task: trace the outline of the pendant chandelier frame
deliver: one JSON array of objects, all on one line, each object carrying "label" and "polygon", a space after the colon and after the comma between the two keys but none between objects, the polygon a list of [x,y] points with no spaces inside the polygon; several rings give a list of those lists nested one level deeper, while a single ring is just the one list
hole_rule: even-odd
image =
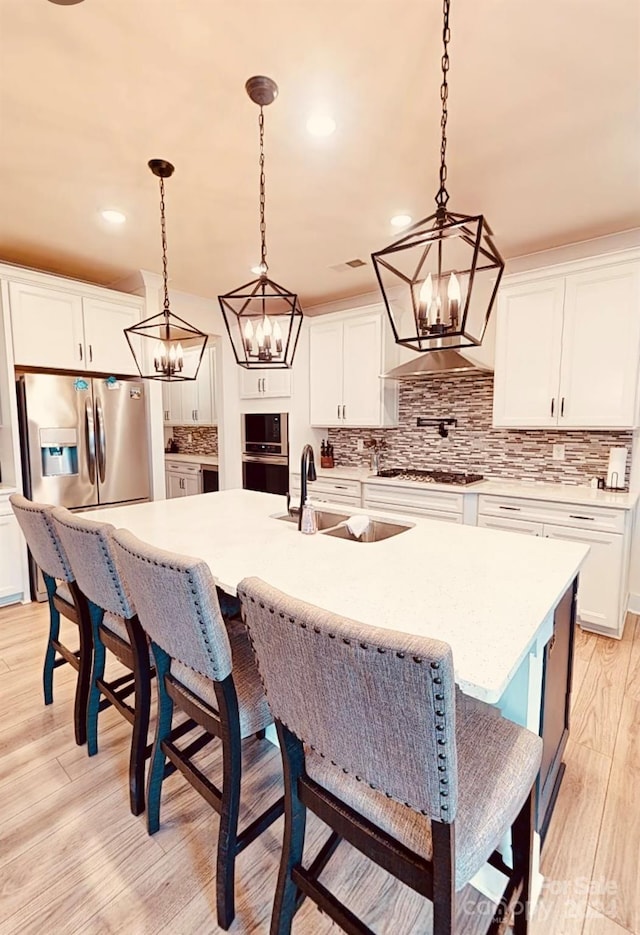
[{"label": "pendant chandelier frame", "polygon": [[443,19],[440,99],[442,104],[439,188],[435,197],[436,211],[412,226],[399,238],[382,250],[372,253],[371,257],[396,343],[418,352],[477,346],[482,343],[504,268],[504,262],[494,243],[491,228],[482,214],[468,215],[450,211],[448,205],[446,152],[447,148],[449,45],[451,35],[449,21],[451,0],[443,0]]},{"label": "pendant chandelier frame", "polygon": [[[151,159],[148,165],[154,175],[159,178],[163,277],[163,310],[131,327],[124,330],[125,335],[141,377],[166,382],[183,382],[196,380],[209,336],[171,311],[168,287],[168,270],[164,180],[172,176],[175,170],[172,164],[162,159]],[[194,349],[195,353],[185,362],[185,349]],[[146,360],[151,361],[147,367]]]},{"label": "pendant chandelier frame", "polygon": [[264,107],[272,104],[278,94],[278,87],[273,80],[265,76],[254,76],[246,82],[245,89],[251,101],[259,106],[259,169],[261,258],[258,278],[218,297],[221,311],[237,363],[246,369],[288,369],[292,365],[302,325],[303,312],[297,295],[269,277],[266,236],[266,187],[264,141]]}]

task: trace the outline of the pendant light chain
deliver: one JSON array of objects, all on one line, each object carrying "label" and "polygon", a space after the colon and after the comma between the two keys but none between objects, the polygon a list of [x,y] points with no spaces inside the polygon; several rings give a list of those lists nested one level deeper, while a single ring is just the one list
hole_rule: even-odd
[{"label": "pendant light chain", "polygon": [[436,203],[439,209],[444,209],[449,199],[449,194],[446,188],[447,171],[446,160],[446,152],[447,142],[446,131],[448,115],[448,85],[447,76],[450,65],[448,46],[450,39],[449,14],[450,10],[450,0],[443,0],[443,13],[444,21],[442,39],[443,37],[443,53],[441,61],[442,73],[442,81],[440,89],[440,96],[442,104],[441,125],[441,147],[440,154],[441,158],[439,175],[440,181],[440,187],[436,197]]},{"label": "pendant light chain", "polygon": [[260,223],[261,245],[261,275],[266,276],[268,270],[267,257],[266,234],[265,207],[265,172],[264,168],[265,164],[264,147],[264,117],[263,106],[260,106],[259,119],[260,153],[259,166],[260,164]]},{"label": "pendant light chain", "polygon": [[165,314],[168,314],[170,306],[169,302],[168,285],[167,239],[166,231],[165,208],[165,199],[164,178],[160,176],[160,209],[161,219],[162,251],[163,280],[164,292],[164,306]]}]

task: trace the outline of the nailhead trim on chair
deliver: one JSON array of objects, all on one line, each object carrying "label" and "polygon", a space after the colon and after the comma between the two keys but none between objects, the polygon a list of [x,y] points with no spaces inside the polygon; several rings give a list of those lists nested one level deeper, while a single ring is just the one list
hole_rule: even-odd
[{"label": "nailhead trim on chair", "polygon": [[74,581],[74,577],[71,571],[70,564],[65,554],[61,551],[59,542],[53,531],[51,524],[51,519],[47,511],[35,506],[32,501],[27,501],[28,505],[21,504],[15,507],[10,497],[11,506],[16,509],[39,514],[43,516],[48,535],[57,554],[62,566],[67,572],[68,577],[64,579],[67,583]]},{"label": "nailhead trim on chair", "polygon": [[[381,792],[388,798],[406,806],[416,812],[426,816],[428,812],[396,798],[390,793],[378,788],[374,784],[367,782],[368,786],[375,791]],[[268,701],[268,695],[260,668],[259,658],[254,645],[249,628],[247,628],[248,636],[253,650],[264,691]],[[439,805],[443,821],[447,821],[449,808],[446,802]],[[444,762],[437,768],[441,772],[447,772],[446,756],[440,752],[437,757]],[[306,623],[297,621],[292,617],[287,617],[289,623],[293,624],[304,630],[308,630]],[[324,759],[327,757],[313,745],[298,737],[304,743],[314,752]],[[244,600],[249,600],[255,604],[255,598],[247,596],[246,592],[238,591],[239,597]],[[341,769],[347,775],[351,774],[350,770],[330,759],[331,764]],[[275,614],[275,608],[265,607],[264,603],[258,602],[260,608],[268,610],[270,614]],[[440,662],[430,662],[431,670],[439,670]],[[420,657],[414,656],[410,659],[417,664],[422,664],[424,660]],[[437,676],[432,678],[433,685],[441,685],[442,679]],[[444,700],[444,694],[435,692],[434,699],[440,701]],[[442,731],[447,728],[444,723],[440,724],[436,723],[436,731]],[[447,776],[440,778],[441,785],[448,786],[449,780]],[[406,659],[405,652],[395,652],[396,658]],[[440,790],[441,799],[448,797],[448,790]],[[282,721],[283,725],[296,736],[298,736],[286,722]],[[364,643],[358,643],[358,647],[366,651],[369,647]],[[374,647],[379,653],[384,654],[388,651],[381,647]],[[352,641],[343,637],[342,642],[347,645],[352,645]],[[435,710],[437,717],[444,717],[444,711]],[[442,746],[447,742],[442,738],[438,738],[437,743]],[[335,639],[336,635],[330,632],[326,634],[329,639]],[[313,632],[321,636],[321,630],[314,626]],[[352,774],[358,783],[363,781],[360,776]],[[287,616],[283,613],[278,611],[278,615],[282,620]]]}]

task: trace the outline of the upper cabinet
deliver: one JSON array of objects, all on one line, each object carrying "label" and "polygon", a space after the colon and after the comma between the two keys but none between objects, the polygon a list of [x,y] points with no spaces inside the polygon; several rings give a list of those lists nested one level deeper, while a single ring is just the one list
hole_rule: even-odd
[{"label": "upper cabinet", "polygon": [[323,316],[309,325],[310,355],[310,423],[319,427],[342,426],[380,427],[398,424],[398,394],[397,383],[380,379],[381,374],[395,363],[394,353],[395,348],[384,310],[377,306],[367,310]]},{"label": "upper cabinet", "polygon": [[[204,352],[196,380],[190,381],[162,382],[164,422],[169,425],[186,425],[201,426],[217,424],[216,399],[216,346],[208,346]],[[199,353],[198,349],[188,349],[184,352],[186,360],[190,355]]]},{"label": "upper cabinet", "polygon": [[239,371],[240,399],[284,398],[290,397],[292,393],[292,371],[288,369],[248,369],[240,366]]},{"label": "upper cabinet", "polygon": [[116,293],[104,299],[95,295],[82,295],[82,283],[71,284],[76,291],[67,291],[28,281],[9,281],[9,297],[15,366],[28,366],[54,369],[81,370],[127,375],[138,375],[135,362],[124,333],[124,329],[138,322],[141,316],[142,301],[133,296],[127,296]]},{"label": "upper cabinet", "polygon": [[638,404],[640,357],[640,264],[632,259],[614,263],[602,258],[589,268],[585,262],[562,268],[562,274],[552,275],[550,270],[508,278],[500,289],[498,305],[494,397],[494,425],[498,427],[579,429],[584,428],[632,428],[638,424]]}]

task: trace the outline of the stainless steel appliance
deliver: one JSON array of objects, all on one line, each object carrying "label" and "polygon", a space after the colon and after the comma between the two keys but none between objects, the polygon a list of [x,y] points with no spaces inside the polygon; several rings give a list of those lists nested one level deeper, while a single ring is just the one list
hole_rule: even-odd
[{"label": "stainless steel appliance", "polygon": [[394,478],[424,483],[435,483],[459,485],[469,485],[483,480],[483,475],[477,474],[452,471],[436,470],[423,470],[419,469],[413,470],[407,469],[393,468],[378,471],[378,477]]},{"label": "stainless steel appliance", "polygon": [[[17,391],[25,494],[34,500],[75,509],[83,509],[126,502],[148,500],[150,495],[148,440],[144,385],[141,381],[27,373],[17,376]],[[35,591],[40,595],[42,587],[35,584]]]},{"label": "stainless steel appliance", "polygon": [[242,436],[243,488],[271,493],[286,494],[289,488],[288,433],[288,413],[247,413],[242,416]]}]

